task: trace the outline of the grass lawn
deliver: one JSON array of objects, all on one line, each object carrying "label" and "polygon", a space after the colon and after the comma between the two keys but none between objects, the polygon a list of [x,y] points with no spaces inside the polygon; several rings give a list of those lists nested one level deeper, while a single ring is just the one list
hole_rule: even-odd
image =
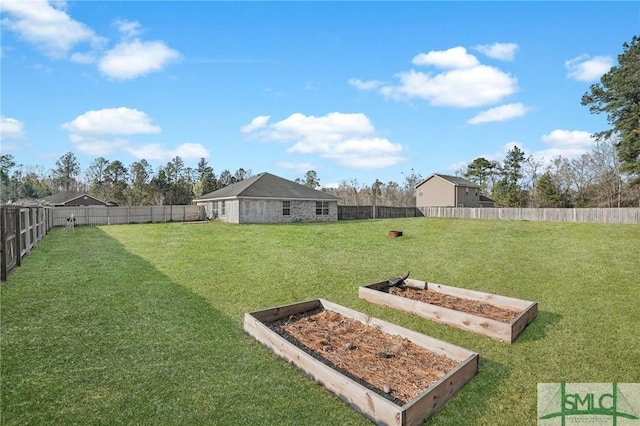
[{"label": "grass lawn", "polygon": [[[1,424],[6,425],[44,424],[245,425],[369,425],[368,420],[242,331],[243,313],[320,297],[478,352],[481,357],[479,373],[428,422],[435,425],[536,425],[537,384],[548,382],[640,382],[640,226],[413,218],[409,219],[275,225],[183,224],[178,223],[53,229],[0,287],[1,351]],[[539,302],[539,315],[512,345],[358,300],[357,288],[407,272],[414,278]],[[404,236],[393,240],[386,235],[390,229],[403,229]]]}]

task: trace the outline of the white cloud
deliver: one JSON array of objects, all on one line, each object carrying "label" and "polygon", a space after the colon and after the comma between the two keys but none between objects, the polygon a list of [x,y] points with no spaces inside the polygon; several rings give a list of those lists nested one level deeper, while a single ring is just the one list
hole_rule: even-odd
[{"label": "white cloud", "polygon": [[96,35],[92,30],[82,23],[72,19],[62,9],[53,7],[45,0],[1,0],[0,5],[0,11],[3,15],[2,24],[5,28],[15,32],[21,37],[38,48],[50,57],[63,57],[79,43],[90,43],[94,48],[104,44],[105,39]]},{"label": "white cloud", "polygon": [[592,133],[585,131],[573,131],[557,129],[546,135],[543,135],[541,139],[545,144],[559,146],[590,146],[594,144],[593,138],[591,137]]},{"label": "white cloud", "polygon": [[[534,150],[524,146],[521,142],[511,141],[503,145],[500,151],[492,153],[486,153],[479,155],[473,158],[483,157],[490,161],[494,161],[503,162],[509,150],[516,146],[524,152],[526,159],[530,156],[539,161],[544,165],[548,165],[556,157],[560,156],[569,160],[578,158],[592,150],[595,144],[595,140],[591,137],[591,133],[587,131],[556,129],[549,133],[541,136],[541,140],[548,148]],[[470,161],[460,163],[452,164],[449,169],[454,172],[466,167],[473,159],[468,160]]]},{"label": "white cloud", "polygon": [[144,112],[134,109],[123,107],[117,108],[110,108],[99,110],[91,110],[77,117],[70,122],[62,124],[62,128],[73,134],[85,136],[104,135],[125,135],[140,134],[161,133],[161,128],[151,124],[151,119]]},{"label": "white cloud", "polygon": [[127,146],[124,150],[135,157],[142,159],[162,161],[173,159],[177,156],[181,157],[184,160],[195,160],[209,157],[209,152],[203,145],[196,143],[185,143],[171,149],[168,149],[159,144],[147,144],[139,147]]},{"label": "white cloud", "polygon": [[495,43],[491,45],[481,45],[475,46],[475,49],[483,53],[487,56],[496,59],[507,61],[513,61],[515,57],[516,52],[519,47],[516,43]]},{"label": "white cloud", "polygon": [[425,73],[412,70],[398,74],[401,83],[396,86],[386,86],[381,89],[381,93],[385,96],[400,100],[414,98],[421,98],[429,101],[432,105],[439,106],[466,107],[476,107],[495,103],[516,92],[517,88],[517,80],[495,68],[483,65],[471,68],[458,69],[431,76]]},{"label": "white cloud", "polygon": [[101,137],[80,135],[78,134],[70,134],[69,138],[77,149],[84,154],[97,157],[100,156],[106,156],[116,151],[121,150],[128,146],[130,143],[128,139],[118,138],[108,139]]},{"label": "white cloud", "polygon": [[366,115],[359,113],[352,114],[334,112],[321,117],[311,116],[306,116],[300,113],[294,113],[284,120],[270,126],[272,131],[271,135],[273,139],[284,140],[297,139],[302,137],[303,141],[318,138],[329,141],[334,140],[343,140],[346,136],[371,134],[374,132],[374,128]]},{"label": "white cloud", "polygon": [[525,106],[521,103],[513,103],[504,105],[487,110],[480,113],[467,121],[467,123],[472,125],[490,122],[498,122],[525,116],[531,109],[531,108]]},{"label": "white cloud", "polygon": [[466,169],[466,166],[470,163],[476,158],[480,158],[481,157],[486,159],[489,161],[494,161],[502,163],[506,156],[509,150],[516,146],[520,149],[525,153],[525,158],[528,154],[528,150],[523,147],[522,143],[515,141],[510,141],[505,144],[501,147],[499,151],[491,153],[486,153],[486,152],[476,156],[475,157],[464,162],[458,162],[450,165],[448,169],[450,172],[454,173],[462,169]]},{"label": "white cloud", "polygon": [[25,138],[24,127],[25,127],[24,123],[16,119],[4,116],[0,116],[0,140],[5,141],[9,139],[18,140]]},{"label": "white cloud", "polygon": [[398,164],[406,160],[402,155],[403,147],[388,140],[377,136],[375,129],[366,115],[359,113],[348,114],[335,112],[319,117],[295,113],[283,120],[255,130],[254,136],[263,141],[276,141],[294,144],[287,149],[288,153],[297,154],[316,155],[336,162],[347,167],[373,169],[386,167]]},{"label": "white cloud", "polygon": [[[323,157],[334,160],[339,164],[352,168],[363,169],[378,169],[397,165],[405,160],[401,155],[403,149],[401,145],[391,143],[388,139],[371,137],[369,138],[355,138],[349,139],[339,142],[327,147],[321,144],[317,146],[317,153]],[[293,153],[302,152],[314,152],[307,149],[311,146],[303,143],[298,143],[292,147],[288,151]]]},{"label": "white cloud", "polygon": [[414,65],[425,66],[434,66],[445,70],[435,74],[414,70],[404,71],[397,74],[399,81],[397,85],[380,83],[375,80],[366,82],[353,78],[349,80],[350,84],[362,90],[372,90],[377,89],[383,96],[399,100],[423,99],[436,106],[467,107],[475,107],[493,104],[514,93],[518,90],[517,79],[495,67],[480,64],[476,57],[468,53],[464,47],[457,47],[443,51],[433,51],[416,55],[413,59]]},{"label": "white cloud", "polygon": [[580,81],[589,82],[598,80],[603,75],[609,71],[614,64],[613,59],[607,56],[596,56],[592,58],[588,54],[584,54],[575,58],[565,61],[565,66],[568,70],[567,77]]},{"label": "white cloud", "polygon": [[170,48],[162,41],[148,41],[135,40],[122,42],[106,53],[100,60],[98,66],[101,73],[108,77],[113,79],[124,80],[133,79],[154,72],[162,71],[167,64],[180,58],[179,52]]},{"label": "white cloud", "polygon": [[[90,28],[84,24],[71,18],[64,10],[65,2],[48,2],[44,0],[1,0],[0,5],[3,27],[15,32],[22,38],[54,58],[67,57],[74,62],[84,64],[97,63],[99,71],[109,78],[120,80],[132,79],[163,70],[167,64],[180,58],[180,53],[169,47],[162,41],[142,41],[136,37],[143,32],[139,21],[117,20],[113,24],[122,35],[121,42],[110,50],[104,51],[108,40],[98,35]],[[89,43],[90,49],[85,52],[71,52],[80,43]]]},{"label": "white cloud", "polygon": [[276,166],[287,170],[291,170],[297,173],[305,173],[310,170],[315,170],[319,167],[314,164],[309,162],[295,163],[288,162],[282,161],[284,162],[277,162]]},{"label": "white cloud", "polygon": [[503,145],[501,151],[495,152],[495,153],[484,156],[487,160],[492,161],[497,161],[502,162],[506,157],[509,151],[516,147],[525,153],[525,159],[527,155],[528,156],[530,151],[524,147],[522,143],[515,141],[510,141]]},{"label": "white cloud", "polygon": [[241,127],[241,129],[240,129],[242,133],[250,133],[254,131],[265,127],[267,122],[270,118],[270,116],[258,116],[252,120],[250,124]]},{"label": "white cloud", "polygon": [[595,144],[595,140],[591,137],[592,133],[585,131],[573,131],[557,129],[541,137],[542,142],[550,147],[535,153],[536,157],[548,159],[549,160],[559,155],[569,159],[576,158],[590,151]]},{"label": "white cloud", "polygon": [[132,38],[136,37],[142,33],[141,26],[138,21],[120,20],[115,20],[114,25],[122,35],[125,38]]},{"label": "white cloud", "polygon": [[440,68],[451,69],[472,68],[478,66],[479,62],[475,56],[467,53],[466,48],[459,46],[443,51],[433,51],[426,53],[421,53],[415,56],[412,61],[413,64],[419,66],[427,66],[432,65]]},{"label": "white cloud", "polygon": [[125,107],[98,110],[91,110],[62,125],[63,129],[68,131],[70,140],[78,150],[88,155],[99,156],[104,156],[116,151],[124,152],[140,159],[155,160],[169,160],[177,156],[187,160],[208,157],[209,153],[205,147],[196,143],[185,143],[173,148],[167,148],[157,143],[136,146],[127,136],[158,134],[161,130],[160,126],[153,125],[150,117],[142,111]]},{"label": "white cloud", "polygon": [[91,64],[96,62],[97,60],[97,56],[95,52],[90,52],[82,53],[76,52],[72,54],[71,53],[70,60],[73,62],[83,64]]},{"label": "white cloud", "polygon": [[384,84],[384,83],[381,82],[376,80],[364,81],[361,80],[356,78],[350,78],[347,83],[355,87],[360,90],[374,90],[378,88]]}]

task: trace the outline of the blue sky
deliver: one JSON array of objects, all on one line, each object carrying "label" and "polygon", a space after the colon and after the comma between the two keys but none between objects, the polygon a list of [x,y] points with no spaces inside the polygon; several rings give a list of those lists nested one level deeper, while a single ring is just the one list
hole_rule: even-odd
[{"label": "blue sky", "polygon": [[192,168],[204,156],[216,173],[243,168],[255,174],[266,171],[292,180],[314,169],[323,185],[355,180],[362,183],[401,181],[412,170],[426,178],[432,173],[452,173],[479,156],[500,161],[514,144],[533,157],[547,161],[558,155],[572,159],[591,149],[590,133],[608,128],[605,116],[593,116],[580,102],[582,94],[616,63],[623,46],[640,28],[640,2],[348,2],[82,1],[2,0],[1,78],[2,154],[12,154],[18,163],[50,170],[62,154],[72,150],[85,170],[96,157],[122,161],[126,166],[143,158],[157,168],[178,155]]}]

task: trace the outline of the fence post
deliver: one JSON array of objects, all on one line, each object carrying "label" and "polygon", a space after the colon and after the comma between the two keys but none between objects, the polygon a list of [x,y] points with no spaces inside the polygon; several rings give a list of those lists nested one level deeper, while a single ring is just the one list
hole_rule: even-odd
[{"label": "fence post", "polygon": [[7,228],[6,223],[6,207],[0,207],[0,250],[1,254],[0,265],[0,281],[6,281],[7,277],[7,237],[6,232]]},{"label": "fence post", "polygon": [[21,234],[22,236],[21,227],[21,212],[19,206],[16,210],[15,221],[16,245],[16,256],[17,258],[16,262],[16,266],[21,266],[22,250],[22,239]]}]

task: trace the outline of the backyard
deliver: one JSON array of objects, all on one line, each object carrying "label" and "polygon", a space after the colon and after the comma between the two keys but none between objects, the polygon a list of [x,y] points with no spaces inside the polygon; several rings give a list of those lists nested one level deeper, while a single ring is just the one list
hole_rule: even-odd
[{"label": "backyard", "polygon": [[[0,424],[6,425],[43,424],[138,424],[367,425],[370,421],[242,331],[243,313],[320,297],[480,353],[479,373],[427,423],[435,425],[536,425],[537,384],[552,382],[640,382],[640,284],[640,225],[627,225],[411,218],[325,223],[267,225],[192,224],[174,223],[52,229],[0,288],[1,366]],[[410,270],[413,278],[539,302],[539,315],[511,345],[359,300],[358,287],[401,275]],[[403,230],[401,238],[388,238],[389,229]]]}]

